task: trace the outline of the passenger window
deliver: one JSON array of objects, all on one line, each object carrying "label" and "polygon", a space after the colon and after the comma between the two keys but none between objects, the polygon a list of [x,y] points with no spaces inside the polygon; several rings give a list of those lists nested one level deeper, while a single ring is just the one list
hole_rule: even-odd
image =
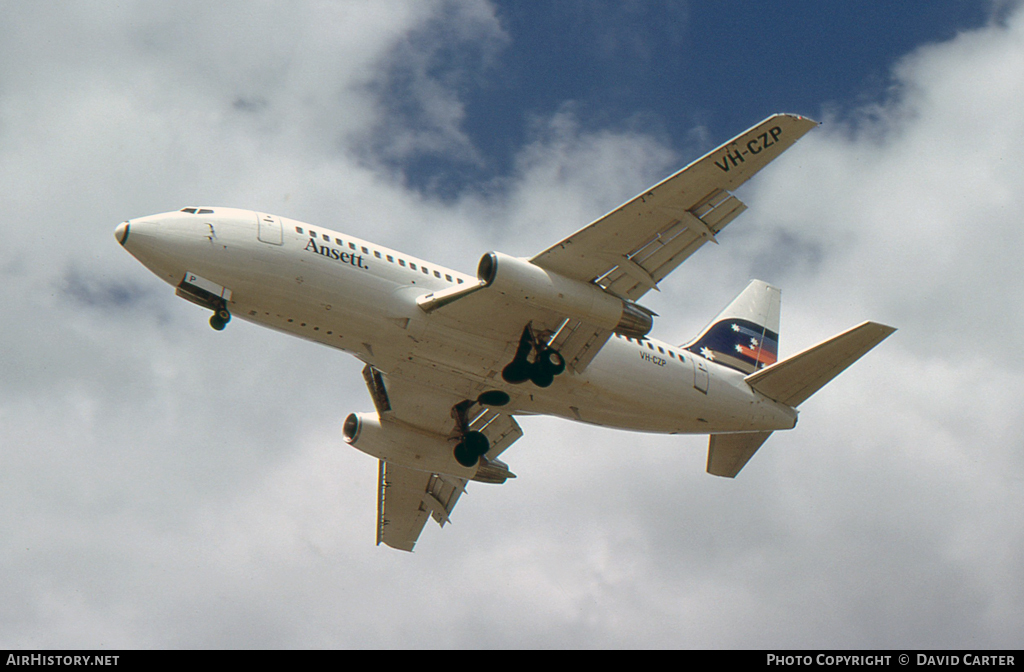
[{"label": "passenger window", "polygon": [[355,244],[353,243],[349,243],[349,245],[350,249],[355,250],[357,249]]},{"label": "passenger window", "polygon": [[380,253],[381,252],[375,251],[374,252],[375,257],[379,259],[382,258],[382,257]]},{"label": "passenger window", "polygon": [[310,236],[313,238],[317,238],[317,236],[316,232],[311,230],[310,232]]},{"label": "passenger window", "polygon": [[369,254],[369,250],[365,247],[362,247],[362,252],[365,254]]},{"label": "passenger window", "polygon": [[441,274],[437,271],[436,270],[433,272],[435,277],[440,279],[441,278]]},{"label": "passenger window", "polygon": [[429,270],[425,267],[421,267],[422,272],[429,275]]},{"label": "passenger window", "polygon": [[399,264],[401,267],[405,267],[406,263],[405,260],[401,259],[399,259]]},{"label": "passenger window", "polygon": [[460,278],[457,280],[458,284],[463,284],[464,282],[465,281],[461,278]]},{"label": "passenger window", "polygon": [[412,270],[417,270],[417,267],[415,263],[410,262],[409,266],[411,269]]},{"label": "passenger window", "polygon": [[451,275],[447,274],[446,273],[445,277],[448,282],[453,282],[453,279]]},{"label": "passenger window", "polygon": [[665,354],[665,350],[660,346],[658,346],[658,350],[661,354]]},{"label": "passenger window", "polygon": [[392,255],[388,255],[386,256],[387,260],[391,263],[394,263],[394,259]]}]

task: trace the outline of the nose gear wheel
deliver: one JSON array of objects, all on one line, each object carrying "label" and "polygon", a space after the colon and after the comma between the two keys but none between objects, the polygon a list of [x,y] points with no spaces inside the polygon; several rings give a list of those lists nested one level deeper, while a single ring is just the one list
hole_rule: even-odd
[{"label": "nose gear wheel", "polygon": [[222,306],[215,310],[209,321],[211,327],[218,331],[222,331],[230,320],[231,319],[231,315],[227,308]]}]

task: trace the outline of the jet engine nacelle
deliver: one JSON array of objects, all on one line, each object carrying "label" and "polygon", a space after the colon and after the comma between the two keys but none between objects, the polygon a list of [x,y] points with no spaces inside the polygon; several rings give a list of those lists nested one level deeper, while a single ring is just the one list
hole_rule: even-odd
[{"label": "jet engine nacelle", "polygon": [[532,304],[626,336],[643,338],[653,327],[653,316],[651,312],[633,303],[612,295],[596,285],[564,277],[535,265],[529,261],[496,252],[490,252],[482,257],[478,267],[478,278],[487,286],[511,299]]},{"label": "jet engine nacelle", "polygon": [[467,468],[456,460],[453,453],[454,444],[445,437],[421,431],[399,422],[389,421],[382,423],[376,413],[351,413],[343,423],[343,437],[347,443],[367,454],[394,464],[425,472],[447,474],[471,480],[476,474],[478,466]]}]

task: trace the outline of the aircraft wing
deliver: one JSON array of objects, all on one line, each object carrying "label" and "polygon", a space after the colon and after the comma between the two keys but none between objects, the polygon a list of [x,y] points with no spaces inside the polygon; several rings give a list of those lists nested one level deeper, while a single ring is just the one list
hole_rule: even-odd
[{"label": "aircraft wing", "polygon": [[614,293],[632,300],[640,298],[705,243],[715,240],[715,235],[747,208],[731,193],[818,124],[813,121],[796,115],[778,114],[768,118],[599,219],[530,259],[534,264],[567,277],[599,284]]},{"label": "aircraft wing", "polygon": [[[660,281],[747,208],[731,193],[818,124],[797,115],[778,114],[770,117],[572,235],[533,257],[531,263],[569,278],[600,285],[613,294],[636,301]],[[548,335],[551,346],[561,353],[569,369],[582,373],[613,333],[609,330],[492,295],[482,285],[450,289],[425,296],[420,302],[422,309],[455,319],[465,329],[509,343],[508,362],[524,325],[530,322],[535,332]]]},{"label": "aircraft wing", "polygon": [[415,470],[380,460],[378,474],[378,519],[376,544],[384,543],[392,548],[411,552],[428,518],[433,515],[442,527],[448,522],[449,516],[465,487],[465,479],[443,476]]},{"label": "aircraft wing", "polygon": [[[412,551],[427,520],[431,517],[442,527],[450,521],[450,515],[467,485],[468,480],[447,474],[424,472],[379,459],[378,480],[377,542],[401,550]],[[452,405],[471,397],[472,389],[459,389],[455,379],[424,366],[413,369],[406,366],[403,373],[384,374],[367,365],[363,374],[381,421],[396,421],[441,435],[447,435],[454,430],[455,421],[451,414]],[[482,432],[492,446],[484,458],[488,464],[506,467],[496,458],[522,435],[522,431],[513,418],[492,408],[475,406],[468,416],[469,429]],[[463,380],[458,385],[474,385]]]}]

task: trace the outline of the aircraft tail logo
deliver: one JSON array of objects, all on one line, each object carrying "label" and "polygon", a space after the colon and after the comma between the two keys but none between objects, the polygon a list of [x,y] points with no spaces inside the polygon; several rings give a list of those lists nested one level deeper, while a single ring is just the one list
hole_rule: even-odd
[{"label": "aircraft tail logo", "polygon": [[778,357],[778,349],[781,293],[779,289],[759,280],[755,280],[707,326],[696,339],[683,347],[695,355],[708,359],[748,374],[775,363]]}]

